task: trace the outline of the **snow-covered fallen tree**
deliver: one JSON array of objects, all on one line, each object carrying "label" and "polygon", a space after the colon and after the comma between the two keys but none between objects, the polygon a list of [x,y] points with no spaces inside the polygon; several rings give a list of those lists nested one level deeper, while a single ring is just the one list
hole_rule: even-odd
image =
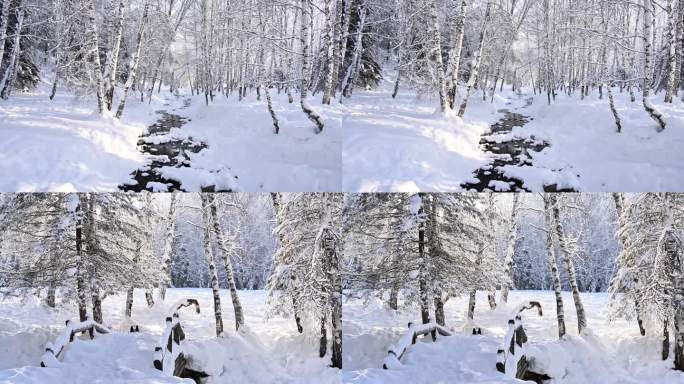
[{"label": "snow-covered fallen tree", "polygon": [[407,351],[408,347],[416,343],[418,336],[431,333],[433,341],[436,341],[436,334],[438,333],[443,336],[451,336],[452,332],[444,327],[432,322],[430,323],[422,324],[408,323],[408,330],[400,340],[397,345],[391,345],[388,349],[388,353],[383,362],[383,369],[387,369],[399,367],[401,364],[400,360]]},{"label": "snow-covered fallen tree", "polygon": [[48,342],[45,348],[45,352],[41,359],[41,367],[55,367],[60,365],[61,363],[59,359],[64,351],[65,346],[74,341],[74,336],[79,333],[85,332],[89,333],[90,339],[94,339],[94,331],[103,334],[109,333],[109,330],[102,325],[92,320],[86,320],[82,322],[75,322],[71,320],[67,320],[65,329],[60,334],[53,344]]},{"label": "snow-covered fallen tree", "polygon": [[155,347],[154,362],[154,367],[168,375],[181,377],[186,370],[187,360],[181,342],[185,340],[185,334],[181,326],[178,311],[182,308],[191,306],[195,308],[196,313],[200,313],[199,302],[195,299],[186,299],[180,301],[173,305],[173,313],[165,319],[165,328],[160,339],[160,344]]}]

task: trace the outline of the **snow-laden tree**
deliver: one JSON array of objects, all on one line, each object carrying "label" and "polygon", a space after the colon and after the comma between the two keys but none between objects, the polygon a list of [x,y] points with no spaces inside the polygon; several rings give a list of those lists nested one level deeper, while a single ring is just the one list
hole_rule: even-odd
[{"label": "snow-laden tree", "polygon": [[277,226],[275,231],[280,243],[274,258],[274,270],[268,281],[269,299],[273,313],[292,313],[303,320],[306,331],[310,333],[320,332],[320,356],[324,357],[328,350],[328,328],[332,336],[331,351],[332,367],[342,368],[341,344],[342,340],[342,290],[340,274],[341,237],[340,230],[340,219],[343,195],[335,193],[298,193],[294,194],[277,194],[272,197],[277,208]]},{"label": "snow-laden tree", "polygon": [[614,311],[619,315],[632,316],[635,312],[638,317],[640,327],[663,330],[663,359],[668,358],[670,350],[669,327],[674,324],[674,359],[675,369],[684,370],[684,352],[682,319],[684,315],[682,275],[682,259],[684,252],[683,235],[684,199],[680,194],[670,193],[647,193],[625,197],[620,195],[616,196],[616,202],[621,205],[620,225],[618,234],[621,240],[623,248],[618,259],[618,268],[617,273],[611,284],[611,289]]}]

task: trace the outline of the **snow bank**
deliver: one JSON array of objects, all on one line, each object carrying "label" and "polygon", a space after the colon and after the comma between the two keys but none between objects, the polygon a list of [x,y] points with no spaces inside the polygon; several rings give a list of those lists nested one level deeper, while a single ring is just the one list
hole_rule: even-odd
[{"label": "snow bank", "polygon": [[49,100],[48,85],[42,82],[36,91],[28,93],[16,93],[8,100],[0,102],[0,135],[4,138],[0,143],[0,174],[4,175],[0,182],[0,191],[14,192],[19,191],[116,191],[119,183],[128,178],[130,173],[143,162],[136,146],[138,137],[148,123],[154,120],[154,110],[162,102],[156,99],[152,107],[132,100],[121,122],[109,114],[100,116],[96,111],[96,105],[92,97],[80,98],[66,92],[59,92],[53,101]]},{"label": "snow bank", "polygon": [[[91,384],[96,382],[153,384],[170,383],[193,383],[190,381],[168,376],[153,367],[154,351],[165,328],[164,320],[174,306],[161,303],[147,309],[143,290],[135,290],[132,321],[140,325],[140,333],[128,333],[127,325],[131,322],[123,316],[125,294],[108,296],[103,302],[103,315],[106,322],[122,332],[96,335],[94,340],[77,338],[66,347],[59,367],[42,369],[39,365],[46,344],[55,340],[64,327],[64,321],[78,312],[73,304],[57,310],[46,309],[37,298],[22,302],[16,298],[6,298],[0,306],[0,384],[48,383]],[[168,289],[166,302],[171,303],[188,298],[197,298],[203,311],[198,314],[191,310],[181,310],[181,323],[186,336],[184,352],[189,359],[191,368],[202,370],[213,375],[206,384],[247,383],[303,384],[308,383],[335,384],[339,382],[339,371],[328,367],[330,355],[319,359],[316,342],[298,333],[293,319],[273,318],[266,322],[264,317],[267,293],[263,291],[239,291],[247,326],[238,333],[231,332],[234,321],[228,290],[221,290],[221,297],[224,303],[223,322],[227,331],[224,338],[216,339],[213,311],[213,297],[210,289]]]},{"label": "snow bank", "polygon": [[452,113],[442,114],[436,112],[437,104],[436,100],[423,100],[414,92],[402,89],[395,99],[391,98],[393,82],[385,78],[378,89],[373,91],[357,90],[353,98],[343,101],[348,110],[343,122],[344,138],[342,151],[343,171],[343,191],[348,192],[369,192],[392,191],[412,192],[419,191],[461,191],[460,183],[472,181],[472,171],[487,163],[488,159],[479,147],[480,135],[488,129],[489,121],[478,119],[462,119]]},{"label": "snow bank", "polygon": [[[540,318],[535,311],[525,311],[520,314],[529,340],[525,346],[527,354],[534,359],[532,370],[543,371],[553,377],[552,383],[574,384],[587,383],[656,383],[671,384],[684,382],[684,374],[671,369],[673,361],[660,361],[660,342],[658,333],[648,337],[641,337],[635,322],[619,319],[608,323],[608,295],[585,293],[582,298],[588,318],[589,327],[580,338],[577,334],[577,322],[572,305],[572,295],[568,292],[563,293],[567,334],[565,340],[558,340],[554,294],[550,291],[510,291],[508,305],[500,303],[494,311],[489,309],[486,292],[478,292],[474,319],[487,330],[483,335],[456,334],[448,337],[440,337],[434,343],[429,336],[412,345],[399,365],[387,370],[381,368],[387,346],[399,340],[408,322],[417,315],[419,309],[394,311],[386,310],[380,300],[371,300],[367,306],[360,299],[351,299],[345,302],[344,312],[343,355],[345,367],[343,383],[362,383],[366,384],[387,383],[520,383],[496,371],[497,351],[506,333],[511,313],[518,309],[517,302],[534,300],[541,302],[546,314]],[[465,323],[468,297],[451,298],[445,305],[446,325],[456,328]]]}]

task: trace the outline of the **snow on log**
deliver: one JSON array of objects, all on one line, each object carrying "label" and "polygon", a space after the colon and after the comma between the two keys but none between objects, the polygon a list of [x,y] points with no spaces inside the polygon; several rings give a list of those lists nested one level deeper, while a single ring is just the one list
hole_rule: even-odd
[{"label": "snow on log", "polygon": [[526,348],[526,344],[528,340],[522,323],[521,312],[528,309],[536,308],[539,316],[543,315],[541,304],[536,301],[522,302],[514,312],[514,319],[509,319],[508,324],[508,329],[504,337],[503,344],[497,351],[496,369],[508,377],[525,380],[532,378],[550,378],[546,375],[529,371],[530,362],[527,356]]},{"label": "snow on log", "polygon": [[200,313],[200,309],[198,301],[194,299],[186,299],[178,302],[173,305],[173,313],[165,319],[165,328],[160,340],[160,344],[155,347],[154,359],[153,364],[155,368],[170,376],[180,376],[186,368],[187,360],[183,352],[183,347],[181,343],[186,338],[180,323],[180,318],[178,312],[181,308],[194,306],[196,313]]},{"label": "snow on log", "polygon": [[408,325],[408,330],[399,341],[397,345],[391,345],[388,349],[388,354],[383,361],[383,369],[398,368],[401,364],[400,360],[406,352],[409,346],[415,344],[419,335],[422,336],[434,332],[438,333],[443,336],[450,336],[453,334],[449,330],[435,323],[420,324],[410,323]]},{"label": "snow on log", "polygon": [[61,363],[59,359],[63,352],[66,345],[73,341],[75,335],[82,332],[88,331],[91,340],[94,338],[94,331],[103,334],[109,333],[109,330],[101,324],[91,320],[86,320],[82,322],[75,322],[71,320],[67,320],[65,324],[65,328],[53,343],[48,342],[45,348],[45,352],[41,358],[41,367],[55,367],[60,365]]}]

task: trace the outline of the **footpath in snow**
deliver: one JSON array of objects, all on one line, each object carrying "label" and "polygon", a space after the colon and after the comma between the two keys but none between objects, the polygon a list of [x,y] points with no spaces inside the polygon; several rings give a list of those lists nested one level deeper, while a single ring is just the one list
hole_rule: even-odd
[{"label": "footpath in snow", "polygon": [[394,312],[384,307],[380,300],[374,298],[369,304],[359,299],[349,299],[344,306],[344,363],[343,384],[409,383],[414,384],[454,383],[520,383],[521,381],[508,378],[496,370],[497,353],[507,329],[507,321],[515,307],[523,301],[536,300],[541,302],[544,314],[541,318],[533,311],[523,312],[522,321],[528,335],[527,352],[536,358],[536,364],[553,378],[548,382],[553,384],[614,383],[653,383],[672,384],[684,382],[684,374],[673,370],[672,355],[666,362],[660,359],[661,341],[659,335],[641,337],[635,320],[618,319],[608,322],[608,295],[604,293],[583,293],[582,298],[588,318],[588,330],[581,336],[577,336],[577,324],[570,293],[563,292],[567,333],[565,340],[558,340],[554,294],[550,291],[512,291],[509,295],[509,305],[500,305],[494,310],[489,309],[486,294],[478,291],[474,322],[482,329],[482,335],[472,335],[472,327],[464,327],[468,297],[452,298],[445,304],[446,324],[458,334],[439,337],[432,343],[430,336],[420,339],[406,351],[400,365],[386,370],[382,369],[382,363],[386,356],[388,347],[397,343],[406,332],[408,322],[417,320],[420,315],[417,309]]},{"label": "footpath in snow", "polygon": [[[521,94],[512,93],[509,88],[484,101],[479,90],[471,96],[464,118],[438,113],[436,100],[406,89],[400,89],[398,96],[392,100],[393,76],[389,70],[377,90],[357,90],[351,99],[343,101],[348,110],[344,118],[343,167],[343,188],[347,192],[406,191],[522,190],[535,191],[571,190],[582,191],[663,191],[684,190],[684,151],[684,105],[679,99],[668,105],[662,102],[663,93],[651,96],[651,101],[662,113],[669,126],[660,134],[639,101],[630,103],[627,91],[614,90],[616,107],[622,119],[622,133],[617,133],[606,95],[601,100],[596,89],[585,100],[560,94],[552,104],[548,105],[545,95],[534,95],[531,89],[524,89]],[[508,111],[520,114],[524,120],[516,122],[503,131],[499,129],[506,119]],[[521,157],[519,148],[506,148],[512,143],[529,143]]]},{"label": "footpath in snow", "polygon": [[[93,95],[78,97],[65,91],[58,92],[54,100],[49,100],[49,84],[43,81],[35,91],[24,93],[17,92],[8,100],[0,101],[0,134],[4,138],[0,144],[0,191],[119,191],[121,186],[149,182],[144,188],[155,190],[180,189],[190,191],[230,189],[249,192],[266,191],[339,191],[341,187],[341,116],[344,109],[336,102],[329,106],[315,105],[326,125],[322,133],[318,134],[297,103],[288,103],[286,95],[273,95],[274,109],[280,120],[280,133],[275,135],[265,99],[257,100],[253,92],[240,103],[234,95],[229,98],[220,95],[207,107],[203,96],[192,96],[184,90],[179,97],[166,92],[154,95],[150,104],[131,96],[121,121],[107,113],[102,116],[97,114]],[[190,166],[159,166],[159,173],[164,176],[159,180],[144,174],[154,161],[163,163],[167,161],[158,155],[142,154],[138,144],[142,138],[141,147],[176,141],[193,143],[185,153]],[[163,135],[151,135],[150,131],[163,116],[158,111],[177,115],[176,122]],[[200,150],[195,145],[207,146]]]},{"label": "footpath in snow", "polygon": [[339,382],[338,370],[328,367],[330,357],[319,359],[316,341],[298,333],[293,319],[275,317],[266,321],[263,316],[266,311],[266,291],[239,291],[245,317],[246,327],[238,333],[234,332],[232,310],[226,310],[230,305],[229,292],[221,290],[222,301],[228,306],[224,308],[225,337],[216,339],[211,289],[169,289],[166,303],[147,309],[143,290],[136,290],[135,294],[132,321],[140,326],[140,333],[128,333],[130,322],[123,317],[125,295],[110,296],[103,301],[104,322],[113,328],[113,333],[95,336],[94,340],[78,338],[66,347],[61,364],[53,368],[43,368],[39,366],[46,344],[55,340],[64,327],[64,321],[73,317],[77,311],[73,307],[69,312],[49,310],[36,299],[3,298],[0,308],[0,384],[68,383],[73,384],[114,383],[159,384],[164,383],[180,383],[193,384],[192,380],[167,376],[153,367],[154,350],[164,329],[164,318],[170,314],[169,306],[181,299],[194,298],[199,300],[201,313],[197,314],[192,310],[179,310],[181,324],[186,335],[185,352],[191,361],[190,365],[209,374],[206,384],[248,383],[265,384],[301,384],[310,383],[335,384]]}]

